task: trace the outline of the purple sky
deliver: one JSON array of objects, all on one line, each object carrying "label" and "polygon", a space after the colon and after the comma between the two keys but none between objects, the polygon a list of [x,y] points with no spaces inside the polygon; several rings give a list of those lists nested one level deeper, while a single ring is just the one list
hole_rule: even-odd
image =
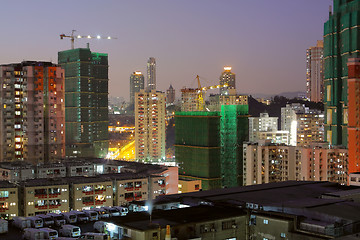
[{"label": "purple sky", "polygon": [[[70,49],[70,40],[59,40],[59,33],[70,34],[72,29],[76,29],[80,35],[109,35],[119,38],[115,40],[89,40],[92,51],[109,53],[110,95],[129,98],[129,76],[134,70],[146,71],[146,63],[149,56],[155,57],[157,62],[157,89],[164,91],[172,84],[177,91],[177,98],[181,87],[196,87],[194,78],[197,74],[204,79],[202,85],[217,84],[224,65],[231,65],[236,76],[238,93],[259,93],[274,94],[286,91],[305,91],[305,52],[308,47],[316,44],[316,40],[322,39],[323,31],[323,23],[328,19],[328,7],[332,4],[332,0],[175,0],[117,0],[97,1],[93,0],[29,1],[17,1],[3,0],[1,4],[0,20],[2,24],[0,64],[19,62],[23,60],[41,60],[57,62],[57,51]],[[74,47],[85,47],[87,40],[78,40]]]}]

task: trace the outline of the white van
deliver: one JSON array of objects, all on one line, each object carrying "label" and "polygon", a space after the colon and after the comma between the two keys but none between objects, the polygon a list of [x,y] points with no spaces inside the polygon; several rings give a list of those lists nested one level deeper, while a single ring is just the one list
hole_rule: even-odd
[{"label": "white van", "polygon": [[103,207],[103,209],[107,211],[110,215],[111,217],[120,216],[120,211],[117,209],[113,207]]},{"label": "white van", "polygon": [[101,208],[92,209],[98,213],[99,219],[108,218],[110,217],[110,214],[102,208]]},{"label": "white van", "polygon": [[44,214],[38,214],[40,215],[35,215],[38,217],[42,219],[43,221],[43,226],[46,227],[52,226],[54,225],[54,221],[52,217],[50,216],[48,216]]},{"label": "white van", "polygon": [[58,235],[58,232],[56,230],[49,228],[40,228],[39,230],[43,232],[44,234],[44,239],[48,239],[50,240],[57,239]]},{"label": "white van", "polygon": [[127,207],[118,206],[114,206],[114,208],[116,208],[119,212],[120,210],[120,215],[122,216],[126,216],[128,214],[129,210]]},{"label": "white van", "polygon": [[84,210],[81,212],[85,213],[86,217],[87,215],[89,219],[89,221],[97,221],[99,218],[99,216],[97,212],[93,210]]},{"label": "white van", "polygon": [[84,239],[101,240],[107,240],[109,239],[107,234],[103,233],[85,233],[81,235],[79,239]]},{"label": "white van", "polygon": [[79,237],[81,234],[81,229],[79,227],[72,225],[64,225],[60,228],[59,233],[59,234],[65,237],[73,237],[71,238]]},{"label": "white van", "polygon": [[8,231],[8,221],[3,219],[0,219],[0,234],[7,233]]},{"label": "white van", "polygon": [[40,240],[45,239],[44,234],[44,232],[39,229],[33,228],[28,228],[24,229],[23,239],[30,240]]},{"label": "white van", "polygon": [[51,217],[53,219],[55,226],[61,227],[60,226],[66,223],[63,215],[55,213],[47,213],[46,215]]},{"label": "white van", "polygon": [[87,217],[86,214],[82,212],[78,211],[70,211],[70,213],[72,213],[76,215],[77,219],[77,221],[78,223],[85,222],[89,221],[88,215]]},{"label": "white van", "polygon": [[76,214],[69,212],[65,212],[61,214],[63,215],[66,222],[66,223],[70,224],[77,223],[77,218]]},{"label": "white van", "polygon": [[34,228],[42,228],[43,226],[43,219],[35,216],[30,216],[32,217],[27,217],[28,220],[29,218],[31,225],[31,227]]},{"label": "white van", "polygon": [[31,227],[31,223],[30,220],[24,217],[14,217],[13,220],[13,226],[14,226],[22,230],[26,228],[30,228]]}]

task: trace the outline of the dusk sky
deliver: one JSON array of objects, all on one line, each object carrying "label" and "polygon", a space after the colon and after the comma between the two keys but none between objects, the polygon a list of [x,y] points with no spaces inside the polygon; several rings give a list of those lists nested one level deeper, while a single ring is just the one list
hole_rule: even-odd
[{"label": "dusk sky", "polygon": [[217,84],[224,65],[231,65],[236,76],[237,93],[256,93],[275,94],[287,91],[305,91],[305,61],[306,49],[322,39],[324,22],[328,19],[328,10],[333,0],[171,0],[119,0],[97,1],[93,0],[29,1],[11,1],[3,0],[1,4],[1,12],[0,17],[2,25],[0,64],[19,62],[23,60],[40,60],[57,62],[57,52],[70,49],[70,39],[60,40],[59,35],[63,33],[70,35],[73,28],[81,35],[97,35],[118,37],[116,40],[76,40],[75,47],[85,47],[88,41],[92,51],[109,53],[109,92],[111,96],[119,96],[129,99],[129,75],[136,70],[146,73],[146,62],[149,57],[155,57],[157,62],[157,90],[165,91],[171,83],[176,90],[177,97],[181,96],[178,90],[183,87],[196,87],[195,75],[202,77],[204,86]]}]

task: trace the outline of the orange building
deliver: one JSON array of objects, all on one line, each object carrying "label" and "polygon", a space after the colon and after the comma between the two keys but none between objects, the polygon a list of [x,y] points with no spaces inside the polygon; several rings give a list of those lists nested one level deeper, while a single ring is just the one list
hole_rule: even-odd
[{"label": "orange building", "polygon": [[360,171],[360,147],[359,143],[360,133],[360,107],[359,109],[360,101],[360,58],[349,58],[347,63],[348,67],[348,116],[344,115],[344,122],[348,121],[348,144],[349,166],[349,173],[358,172]]}]

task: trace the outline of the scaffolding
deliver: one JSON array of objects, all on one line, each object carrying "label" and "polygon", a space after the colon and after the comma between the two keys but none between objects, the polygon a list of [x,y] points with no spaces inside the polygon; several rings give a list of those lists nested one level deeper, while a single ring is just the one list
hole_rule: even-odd
[{"label": "scaffolding", "polygon": [[243,185],[243,150],[242,146],[243,142],[248,140],[248,105],[222,105],[221,108],[220,131],[220,140],[221,152],[220,156],[221,166],[221,171],[222,187],[232,187],[240,185]]},{"label": "scaffolding", "polygon": [[179,173],[180,178],[189,180],[191,179],[202,180],[202,186],[203,190],[214,189],[224,187],[230,187],[242,185],[243,158],[242,149],[243,142],[248,140],[248,105],[223,105],[220,112],[177,112],[175,115],[175,124],[176,128],[175,135],[175,153],[177,161],[180,164]]}]

